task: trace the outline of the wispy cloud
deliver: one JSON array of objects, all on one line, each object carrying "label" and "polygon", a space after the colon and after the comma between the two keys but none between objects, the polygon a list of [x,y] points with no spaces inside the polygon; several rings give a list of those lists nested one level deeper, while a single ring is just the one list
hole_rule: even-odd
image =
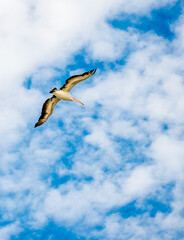
[{"label": "wispy cloud", "polygon": [[[143,32],[135,26],[125,28],[118,25],[118,28],[108,22],[114,19],[130,19],[132,15],[138,16],[148,16],[153,11],[165,6],[165,11],[179,1],[130,1],[117,0],[111,1],[54,1],[23,1],[0,3],[1,69],[0,73],[1,83],[1,108],[0,131],[1,149],[0,200],[1,218],[0,239],[18,239],[28,229],[27,238],[35,236],[39,239],[45,234],[45,239],[54,239],[54,234],[48,223],[54,221],[59,230],[65,228],[70,234],[68,239],[182,239],[184,222],[183,217],[183,170],[184,118],[183,51],[184,25],[181,5],[178,17],[170,26],[174,35],[172,40],[150,31]],[[49,91],[54,85],[61,86],[68,75],[90,70],[92,66],[98,66],[98,71],[94,76],[73,90],[73,95],[85,102],[85,107],[72,103],[60,102],[51,118],[41,127],[35,130],[33,127],[38,117],[44,100],[49,97]],[[80,54],[84,54],[81,61]],[[48,234],[44,233],[47,227]]]}]

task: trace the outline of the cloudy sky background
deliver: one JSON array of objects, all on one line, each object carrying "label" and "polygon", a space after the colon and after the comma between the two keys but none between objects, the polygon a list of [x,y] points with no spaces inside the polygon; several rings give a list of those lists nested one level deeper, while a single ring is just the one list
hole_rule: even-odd
[{"label": "cloudy sky background", "polygon": [[[0,2],[0,109],[1,113],[0,122],[0,166],[0,240],[16,239],[66,239],[71,240],[80,239],[135,240],[184,239],[184,76],[184,7],[182,1],[172,0],[100,0],[52,0],[9,0]],[[60,87],[69,76],[96,68],[98,69],[95,75],[72,90],[72,95],[85,103],[84,107],[76,102],[59,102],[51,118],[43,125],[34,130],[34,125],[38,120],[43,102],[50,96],[49,91],[54,87]]]}]

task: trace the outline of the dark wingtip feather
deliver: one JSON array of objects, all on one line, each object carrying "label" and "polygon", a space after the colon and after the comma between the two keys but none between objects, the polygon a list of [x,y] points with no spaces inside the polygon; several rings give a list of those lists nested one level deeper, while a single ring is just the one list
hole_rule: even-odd
[{"label": "dark wingtip feather", "polygon": [[97,68],[94,69],[90,71],[91,74],[95,74],[95,73],[97,69]]},{"label": "dark wingtip feather", "polygon": [[39,126],[39,124],[37,122],[34,127],[35,128]]},{"label": "dark wingtip feather", "polygon": [[41,121],[39,121],[35,124],[34,128],[35,128],[43,124],[45,122]]}]

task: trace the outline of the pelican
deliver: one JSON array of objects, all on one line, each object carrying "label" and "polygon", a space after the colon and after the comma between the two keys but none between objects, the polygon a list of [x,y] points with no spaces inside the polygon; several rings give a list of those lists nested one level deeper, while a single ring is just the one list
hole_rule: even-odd
[{"label": "pelican", "polygon": [[64,85],[58,90],[57,88],[54,88],[49,92],[54,94],[52,97],[47,99],[43,105],[41,115],[38,121],[34,126],[35,128],[41,125],[45,122],[46,122],[53,112],[54,108],[59,101],[61,100],[72,101],[74,100],[78,102],[83,105],[84,105],[82,102],[70,95],[70,92],[73,87],[80,82],[85,80],[93,75],[96,71],[96,69],[93,69],[93,70],[86,72],[80,75],[75,75],[67,79]]}]

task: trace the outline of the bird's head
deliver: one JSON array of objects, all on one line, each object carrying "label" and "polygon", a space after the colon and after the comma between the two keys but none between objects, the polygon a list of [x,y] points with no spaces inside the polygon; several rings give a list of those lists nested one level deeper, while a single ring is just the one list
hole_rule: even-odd
[{"label": "bird's head", "polygon": [[57,88],[53,88],[49,93],[55,93],[53,92],[57,91]]}]

